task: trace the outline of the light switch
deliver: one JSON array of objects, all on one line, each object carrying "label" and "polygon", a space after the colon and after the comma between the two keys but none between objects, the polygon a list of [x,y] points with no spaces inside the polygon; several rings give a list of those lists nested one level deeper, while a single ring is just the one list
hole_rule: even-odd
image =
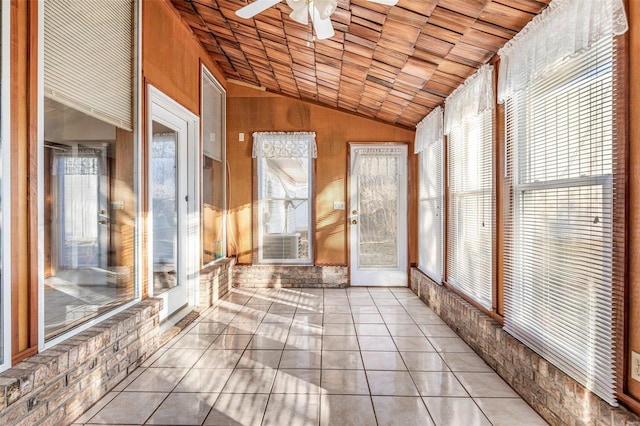
[{"label": "light switch", "polygon": [[245,138],[244,137],[244,133],[239,133],[239,137],[238,138],[239,142],[244,142]]},{"label": "light switch", "polygon": [[333,206],[334,210],[345,210],[345,202],[343,201],[334,201]]}]

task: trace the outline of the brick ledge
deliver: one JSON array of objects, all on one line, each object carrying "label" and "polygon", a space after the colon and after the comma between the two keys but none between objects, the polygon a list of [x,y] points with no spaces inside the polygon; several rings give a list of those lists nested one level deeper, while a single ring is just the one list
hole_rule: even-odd
[{"label": "brick ledge", "polygon": [[47,425],[62,424],[74,420],[128,375],[158,348],[158,315],[162,303],[160,299],[148,298],[49,349],[33,356],[0,374],[0,425]]},{"label": "brick ledge", "polygon": [[530,405],[548,422],[553,425],[573,425],[584,424],[620,426],[640,424],[640,418],[623,407],[613,407],[592,393],[583,386],[548,362],[504,330],[501,325],[446,288],[436,283],[416,268],[411,268],[410,288],[431,308],[493,369]]}]

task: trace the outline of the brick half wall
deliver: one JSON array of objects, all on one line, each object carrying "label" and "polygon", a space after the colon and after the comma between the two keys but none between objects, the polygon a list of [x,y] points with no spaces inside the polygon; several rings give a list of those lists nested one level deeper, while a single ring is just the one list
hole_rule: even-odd
[{"label": "brick half wall", "polygon": [[235,263],[235,258],[226,258],[205,267],[200,271],[199,301],[198,306],[199,310],[203,310],[211,306],[217,301],[228,293],[232,287],[232,273]]},{"label": "brick half wall", "polygon": [[583,386],[548,362],[525,345],[503,330],[501,325],[446,288],[437,284],[416,268],[411,269],[410,288],[453,329],[493,369],[530,405],[548,422],[553,425],[621,425],[640,424],[640,419],[622,407],[612,407]]},{"label": "brick half wall", "polygon": [[0,374],[0,425],[61,425],[70,423],[106,394],[158,349],[160,299],[146,299],[77,335],[18,364]]},{"label": "brick half wall", "polygon": [[233,269],[233,282],[235,287],[256,288],[345,288],[348,284],[348,268],[345,266],[303,266],[281,265],[236,265]]}]

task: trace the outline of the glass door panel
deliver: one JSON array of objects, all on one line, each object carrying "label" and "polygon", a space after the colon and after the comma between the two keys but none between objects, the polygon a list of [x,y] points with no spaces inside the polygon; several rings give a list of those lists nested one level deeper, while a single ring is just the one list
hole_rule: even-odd
[{"label": "glass door panel", "polygon": [[134,286],[135,254],[132,217],[135,213],[134,181],[126,178],[134,166],[134,147],[130,142],[132,134],[46,98],[45,102],[43,162],[43,257],[42,298],[44,306],[41,325],[44,332],[43,343],[48,343],[72,329],[83,325],[92,319],[132,301],[135,296]]},{"label": "glass door panel", "polygon": [[178,218],[178,185],[176,172],[178,168],[177,145],[177,133],[154,121],[150,152],[151,156],[150,191],[151,201],[150,210],[152,218],[153,228],[152,236],[153,240],[153,277],[154,295],[159,295],[179,285],[178,276],[178,243],[179,239]]}]

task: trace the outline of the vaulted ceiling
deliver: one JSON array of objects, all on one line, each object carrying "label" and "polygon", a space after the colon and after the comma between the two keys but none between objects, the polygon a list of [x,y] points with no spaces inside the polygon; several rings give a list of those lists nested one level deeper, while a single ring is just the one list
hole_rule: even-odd
[{"label": "vaulted ceiling", "polygon": [[338,9],[331,17],[335,31],[334,37],[324,40],[313,40],[312,27],[293,22],[288,16],[291,10],[284,0],[249,20],[237,17],[234,12],[247,4],[247,0],[170,0],[228,78],[263,87],[270,91],[338,108],[401,126],[413,127],[479,67],[489,61],[499,49],[548,4],[551,0],[400,0],[396,6],[389,7],[364,0],[338,0]]}]

